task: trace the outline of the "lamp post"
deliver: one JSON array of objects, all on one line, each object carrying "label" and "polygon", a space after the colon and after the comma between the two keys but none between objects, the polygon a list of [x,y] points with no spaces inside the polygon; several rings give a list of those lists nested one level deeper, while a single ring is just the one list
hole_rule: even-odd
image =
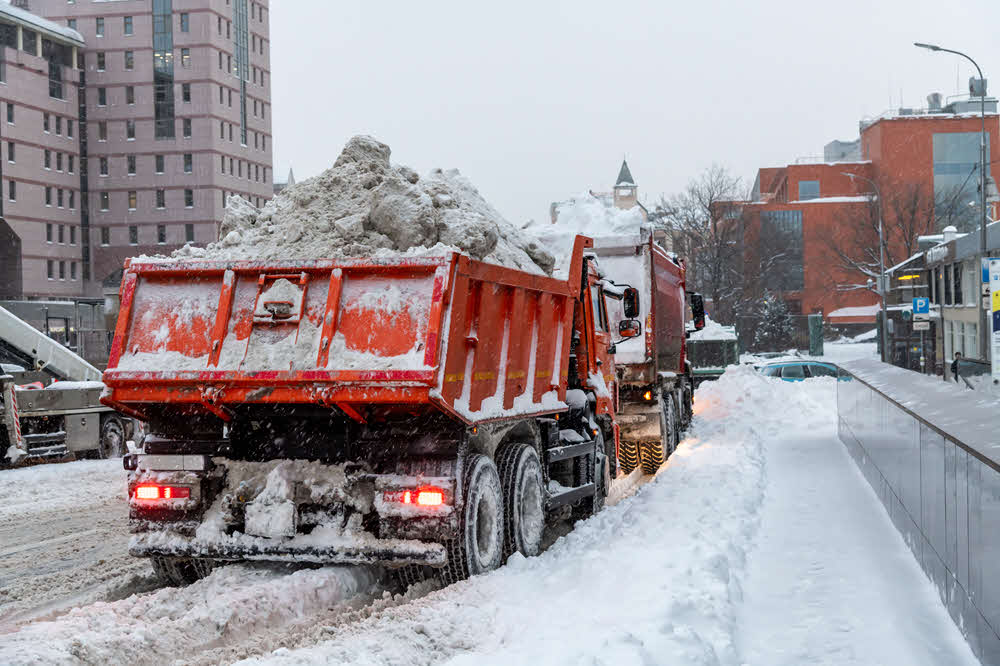
[{"label": "lamp post", "polygon": [[[982,271],[981,265],[987,256],[987,170],[985,119],[985,102],[986,94],[984,77],[978,64],[969,56],[962,52],[945,48],[936,45],[914,42],[915,46],[924,49],[949,53],[963,57],[973,64],[983,85],[981,101],[980,181],[981,211],[980,238],[980,268],[978,272]],[[979,357],[985,362],[988,357],[988,344],[990,325],[988,317],[990,315],[979,303]]]},{"label": "lamp post", "polygon": [[881,304],[881,314],[882,320],[881,333],[882,349],[881,360],[888,363],[888,325],[886,300],[885,253],[885,247],[882,214],[881,210],[882,200],[878,185],[872,180],[866,177],[847,172],[841,172],[841,175],[848,176],[852,181],[859,179],[869,183],[874,190],[878,201],[879,262],[879,277],[878,288]]}]

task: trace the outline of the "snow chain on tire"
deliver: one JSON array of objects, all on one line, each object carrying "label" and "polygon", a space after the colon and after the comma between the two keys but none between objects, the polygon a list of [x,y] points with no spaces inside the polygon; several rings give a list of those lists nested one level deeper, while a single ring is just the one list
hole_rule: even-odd
[{"label": "snow chain on tire", "polygon": [[502,488],[506,527],[504,545],[504,560],[516,551],[528,558],[540,553],[545,523],[544,494],[541,463],[536,449],[528,444],[520,442],[512,442],[503,447],[497,455],[497,462]]},{"label": "snow chain on tire", "polygon": [[446,544],[448,551],[448,563],[441,572],[443,583],[450,584],[498,568],[503,560],[505,525],[501,484],[497,468],[487,456],[480,454],[471,454],[466,460],[464,474],[464,500],[460,517],[458,537]]},{"label": "snow chain on tire", "polygon": [[627,441],[621,438],[620,443],[620,453],[619,466],[625,476],[632,473],[639,465],[639,451],[636,442],[632,441]]}]

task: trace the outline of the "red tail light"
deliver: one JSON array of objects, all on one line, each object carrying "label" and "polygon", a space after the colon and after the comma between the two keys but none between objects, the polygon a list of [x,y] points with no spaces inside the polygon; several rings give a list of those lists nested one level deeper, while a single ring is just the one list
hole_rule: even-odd
[{"label": "red tail light", "polygon": [[144,500],[148,501],[164,499],[185,499],[190,498],[191,489],[188,487],[180,487],[149,485],[143,485],[137,486],[135,490],[135,498],[138,500]]},{"label": "red tail light", "polygon": [[384,499],[388,502],[396,502],[409,505],[415,505],[427,507],[440,506],[444,504],[445,495],[443,489],[427,486],[415,490],[393,491],[388,491],[384,493]]}]

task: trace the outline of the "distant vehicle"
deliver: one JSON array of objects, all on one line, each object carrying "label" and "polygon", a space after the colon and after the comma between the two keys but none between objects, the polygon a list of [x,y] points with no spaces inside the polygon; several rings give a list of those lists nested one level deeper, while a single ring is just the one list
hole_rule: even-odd
[{"label": "distant vehicle", "polygon": [[809,378],[824,377],[834,377],[841,381],[849,381],[849,376],[845,374],[834,364],[815,361],[781,361],[767,364],[759,369],[762,374],[769,377],[777,377],[790,382],[802,381]]},{"label": "distant vehicle", "polygon": [[705,380],[716,380],[724,373],[727,366],[738,365],[740,361],[738,337],[734,326],[724,326],[711,322],[712,324],[701,329],[689,332],[686,345],[695,387]]}]

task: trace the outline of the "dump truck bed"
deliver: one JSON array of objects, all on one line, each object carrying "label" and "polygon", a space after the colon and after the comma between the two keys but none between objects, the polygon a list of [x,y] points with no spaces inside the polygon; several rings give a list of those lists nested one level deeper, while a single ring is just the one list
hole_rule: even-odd
[{"label": "dump truck bed", "polygon": [[438,257],[349,260],[272,261],[132,261],[126,268],[121,289],[121,310],[104,381],[110,390],[103,402],[147,421],[157,411],[179,404],[227,418],[232,406],[246,404],[314,404],[339,408],[359,422],[370,405],[407,405],[442,410],[467,423],[551,412],[564,408],[574,300],[580,289],[583,249],[591,244],[588,238],[577,237],[570,277],[564,281],[478,261],[454,252]]}]

